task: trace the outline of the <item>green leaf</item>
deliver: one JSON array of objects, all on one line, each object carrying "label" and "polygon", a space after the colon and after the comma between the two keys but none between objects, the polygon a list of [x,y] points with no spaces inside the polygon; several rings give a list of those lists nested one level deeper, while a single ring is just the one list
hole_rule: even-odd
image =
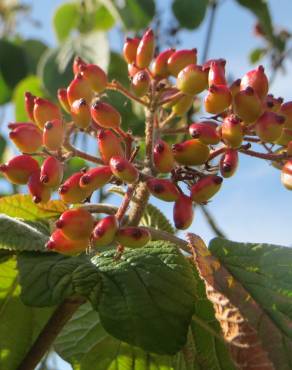
[{"label": "green leaf", "polygon": [[21,251],[25,250],[30,251],[44,250],[45,243],[48,241],[48,236],[45,234],[32,224],[28,224],[20,220],[8,216],[0,213],[0,249],[6,249],[10,250]]},{"label": "green leaf", "polygon": [[9,88],[14,88],[19,81],[23,79],[26,75],[28,71],[25,53],[22,47],[11,42],[3,39],[0,42],[0,71],[3,79]]},{"label": "green leaf", "polygon": [[9,87],[5,81],[2,73],[0,69],[0,103],[1,105],[7,103],[10,99],[12,95],[12,88]]},{"label": "green leaf", "polygon": [[38,309],[29,307],[24,305],[19,298],[20,289],[17,283],[18,280],[15,260],[12,259],[0,264],[0,369],[16,370],[24,356],[33,343],[35,339],[51,314],[52,309]]},{"label": "green leaf", "polygon": [[93,257],[93,262],[102,275],[102,294],[98,302],[92,302],[95,307],[97,303],[102,325],[113,336],[132,345],[138,346],[147,351],[162,354],[174,354],[185,344],[188,327],[194,308],[195,287],[196,283],[189,264],[172,243],[152,242],[149,247],[132,250],[126,250],[119,261],[113,259],[115,251],[111,251],[103,254],[99,257]]},{"label": "green leaf", "polygon": [[257,49],[253,49],[249,55],[249,59],[250,63],[254,64],[261,60],[266,54],[267,53],[267,49],[263,48],[255,48]]},{"label": "green leaf", "polygon": [[29,120],[29,118],[25,109],[24,100],[24,93],[27,91],[31,92],[32,94],[40,97],[44,97],[44,95],[43,91],[41,87],[41,83],[40,79],[36,76],[29,76],[24,79],[18,83],[18,84],[15,88],[13,94],[13,100],[15,112],[15,117],[16,121],[25,121]]},{"label": "green leaf", "polygon": [[42,307],[54,305],[62,302],[65,298],[75,294],[83,295],[95,300],[98,299],[100,284],[100,278],[97,270],[87,257],[83,255],[72,257],[65,256],[60,254],[50,253],[31,253],[27,252],[18,256],[18,267],[20,275],[21,295],[22,301],[26,304],[31,306]]},{"label": "green leaf", "polygon": [[236,0],[237,3],[242,6],[246,8],[250,11],[257,17],[258,21],[267,37],[270,41],[275,41],[274,39],[273,28],[271,17],[268,6],[268,2],[265,0]]},{"label": "green leaf", "polygon": [[[238,243],[219,238],[214,238],[210,244],[210,250],[214,256],[216,256],[222,264],[232,275],[236,279],[236,283],[226,285],[220,274],[220,270],[218,270],[218,276],[214,276],[214,280],[220,282],[222,291],[241,312],[247,319],[250,325],[256,329],[263,346],[268,353],[276,368],[289,369],[292,363],[292,330],[291,326],[292,314],[292,249],[290,248],[266,244]],[[240,283],[247,293],[246,299],[240,295],[237,287]]]},{"label": "green leaf", "polygon": [[173,12],[176,18],[180,24],[180,26],[189,29],[194,29],[199,27],[205,16],[208,5],[208,0],[174,0],[172,7]]},{"label": "green leaf", "polygon": [[50,201],[45,204],[40,204],[38,205],[34,203],[29,195],[25,195],[17,194],[18,195],[7,196],[0,199],[0,213],[6,214],[6,215],[32,221],[45,219],[56,218],[68,208],[63,202],[58,200],[54,200]]},{"label": "green leaf", "polygon": [[29,40],[24,40],[21,44],[25,52],[26,62],[29,74],[35,74],[37,71],[37,66],[40,59],[43,53],[46,51],[47,47],[44,43],[39,40],[33,39],[27,39]]},{"label": "green leaf", "polygon": [[79,19],[79,7],[78,3],[68,2],[70,3],[65,3],[60,5],[55,11],[53,18],[53,24],[57,39],[61,42],[67,39],[70,35],[73,29],[77,28],[78,23]]},{"label": "green leaf", "polygon": [[63,181],[64,181],[69,177],[75,173],[88,166],[86,161],[82,158],[78,157],[74,157],[67,161],[66,160],[66,165],[64,173]]},{"label": "green leaf", "polygon": [[148,26],[155,14],[155,2],[152,0],[126,0],[122,2],[115,0],[108,0],[107,2],[112,6],[119,15],[120,19],[121,19],[124,26],[127,30],[139,30],[144,28]]},{"label": "green leaf", "polygon": [[0,160],[2,163],[4,153],[7,146],[7,143],[5,138],[1,135],[0,136]]},{"label": "green leaf", "polygon": [[103,5],[99,5],[97,9],[94,12],[94,21],[95,29],[104,30],[108,30],[112,28],[115,24],[115,18],[111,12],[109,11],[107,7]]},{"label": "green leaf", "polygon": [[170,233],[174,235],[175,231],[169,220],[166,217],[159,209],[151,204],[148,204],[145,210],[141,219],[140,224],[144,226],[156,228],[156,229],[165,231]]}]

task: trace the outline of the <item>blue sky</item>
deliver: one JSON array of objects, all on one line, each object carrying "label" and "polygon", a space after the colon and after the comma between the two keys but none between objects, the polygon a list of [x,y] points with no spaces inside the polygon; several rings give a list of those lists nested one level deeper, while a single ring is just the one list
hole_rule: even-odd
[{"label": "blue sky", "polygon": [[[264,161],[241,156],[239,169],[235,176],[224,181],[223,188],[210,204],[209,208],[222,228],[230,239],[241,241],[268,242],[278,244],[291,245],[291,217],[292,193],[284,189],[280,182],[280,173]],[[219,9],[216,20],[213,37],[208,57],[224,57],[227,61],[227,72],[238,78],[253,67],[249,65],[247,56],[250,50],[262,45],[261,41],[253,35],[252,28],[255,22],[254,17],[246,10],[238,6],[234,0],[225,0]],[[56,42],[51,24],[54,8],[65,1],[57,0],[35,0],[30,2],[33,8],[32,17],[39,20],[42,25],[41,29],[36,29],[24,21],[20,26],[20,31],[24,36],[39,38],[53,46]],[[292,5],[291,0],[271,0],[269,2],[274,23],[278,27],[288,27],[291,22]],[[276,96],[282,96],[287,100],[292,100],[292,71],[292,66],[290,62],[287,66],[288,73],[284,75],[279,74],[271,90]],[[182,42],[181,46],[188,48],[197,47],[200,55],[206,32],[206,22],[195,32],[183,31],[181,38]],[[213,236],[200,211],[196,210],[196,215],[192,226],[190,230],[201,235],[207,243]],[[165,23],[169,18],[171,0],[159,0],[159,8],[163,13]],[[171,217],[173,207],[167,203],[154,202]],[[112,31],[109,38],[116,49],[120,50],[122,46],[119,40]],[[12,112],[8,113],[7,120],[12,119]]]}]

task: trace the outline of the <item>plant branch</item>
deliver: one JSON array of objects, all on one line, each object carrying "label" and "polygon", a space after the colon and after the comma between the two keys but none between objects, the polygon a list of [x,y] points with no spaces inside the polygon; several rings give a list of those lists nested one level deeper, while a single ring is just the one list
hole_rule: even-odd
[{"label": "plant branch", "polygon": [[289,158],[286,153],[280,154],[268,153],[264,153],[256,152],[251,150],[245,149],[239,149],[239,153],[240,152],[247,155],[258,158],[263,159],[274,161],[283,160],[283,159],[287,159]]},{"label": "plant branch", "polygon": [[184,94],[180,91],[177,92],[173,94],[174,95],[169,96],[164,99],[160,100],[158,104],[160,106],[170,102],[175,102],[179,100],[183,95],[184,97]]},{"label": "plant branch", "polygon": [[137,102],[142,105],[147,106],[148,106],[148,103],[139,98],[134,95],[120,84],[118,81],[114,80],[112,82],[107,84],[107,89],[120,92],[122,94],[128,98]]},{"label": "plant branch", "polygon": [[168,241],[172,243],[176,244],[177,247],[183,250],[189,254],[190,254],[190,250],[186,241],[174,235],[162,230],[157,229],[150,227],[142,227],[149,231],[153,240],[163,240]]},{"label": "plant branch", "polygon": [[209,225],[215,234],[215,235],[219,237],[226,238],[226,236],[224,232],[220,229],[213,217],[206,207],[206,206],[201,205],[200,207]]},{"label": "plant branch", "polygon": [[79,207],[83,209],[84,209],[91,213],[102,213],[112,215],[116,214],[118,207],[102,203],[98,203],[96,204],[86,204]]},{"label": "plant branch", "polygon": [[217,0],[213,0],[211,6],[211,12],[208,26],[207,31],[206,37],[204,45],[204,48],[202,56],[202,65],[207,59],[209,50],[212,36],[214,27],[215,19],[216,12],[218,7]]},{"label": "plant branch", "polygon": [[42,330],[32,346],[27,353],[21,363],[16,370],[34,370],[45,354],[49,349],[53,343],[57,336],[64,326],[70,319],[79,307],[79,306],[85,302],[85,299],[80,297],[72,297],[67,299],[62,303],[58,306]]},{"label": "plant branch", "polygon": [[65,149],[66,149],[74,155],[72,156],[77,156],[91,162],[98,164],[104,164],[102,160],[99,158],[86,153],[76,148],[68,141],[67,140],[64,144]]},{"label": "plant branch", "polygon": [[123,200],[121,204],[116,213],[116,217],[119,222],[122,222],[122,220],[126,212],[133,197],[135,190],[137,186],[137,182],[136,184],[130,185],[128,186],[127,191],[123,198]]}]

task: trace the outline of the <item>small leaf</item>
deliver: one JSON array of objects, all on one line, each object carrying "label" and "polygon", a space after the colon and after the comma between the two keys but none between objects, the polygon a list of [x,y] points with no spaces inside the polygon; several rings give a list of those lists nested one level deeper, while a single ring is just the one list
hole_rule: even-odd
[{"label": "small leaf", "polygon": [[53,23],[56,36],[59,42],[66,40],[69,36],[72,30],[77,27],[79,19],[79,8],[78,3],[69,3],[61,4],[55,11],[53,18]]},{"label": "small leaf", "polygon": [[7,143],[5,138],[1,135],[0,136],[0,159],[1,163],[3,161],[3,157],[6,147],[7,147]]},{"label": "small leaf", "polygon": [[113,259],[115,250],[93,258],[93,262],[102,275],[103,286],[102,295],[97,303],[102,325],[113,336],[132,345],[138,346],[147,351],[162,354],[175,354],[185,344],[188,327],[194,308],[194,303],[196,283],[189,264],[172,243],[152,242],[149,247],[132,250],[126,250],[118,261]]},{"label": "small leaf", "polygon": [[208,0],[174,0],[172,7],[174,15],[179,22],[181,27],[189,29],[194,29],[198,27],[204,19],[208,5]]},{"label": "small leaf", "polygon": [[257,48],[252,50],[249,56],[250,63],[254,64],[261,60],[265,55],[267,53],[267,49],[261,48]]},{"label": "small leaf", "polygon": [[31,92],[32,94],[40,97],[44,97],[44,95],[43,91],[41,87],[41,83],[40,79],[36,76],[29,76],[24,79],[18,83],[14,90],[13,95],[13,100],[15,112],[15,117],[16,121],[25,121],[29,120],[27,113],[25,109],[24,100],[24,93],[27,91]]},{"label": "small leaf", "polygon": [[144,226],[156,228],[156,229],[165,231],[170,233],[174,235],[175,231],[170,222],[162,212],[157,208],[151,204],[148,204],[145,210],[141,219],[140,224]]},{"label": "small leaf", "polygon": [[53,200],[43,204],[38,205],[34,203],[29,195],[24,195],[18,194],[16,195],[8,196],[0,198],[0,212],[9,216],[14,217],[20,218],[26,220],[32,220],[30,221],[45,219],[56,218],[68,208],[62,201],[57,200]]},{"label": "small leaf", "polygon": [[100,5],[94,12],[94,21],[95,29],[106,30],[108,30],[112,28],[115,24],[115,18],[106,6],[102,5]]},{"label": "small leaf", "polygon": [[4,80],[3,74],[2,73],[0,69],[0,103],[1,105],[6,103],[9,102],[10,99],[12,95],[12,88],[10,88]]}]

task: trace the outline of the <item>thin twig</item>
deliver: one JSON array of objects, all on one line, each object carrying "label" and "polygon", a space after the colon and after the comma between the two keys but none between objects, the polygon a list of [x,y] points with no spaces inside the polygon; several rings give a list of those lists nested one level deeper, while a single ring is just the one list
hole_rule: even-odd
[{"label": "thin twig", "polygon": [[207,59],[209,50],[214,27],[216,11],[218,7],[217,6],[217,0],[213,0],[212,4],[211,5],[211,10],[209,22],[207,30],[206,39],[205,38],[204,48],[202,56],[202,65]]},{"label": "thin twig", "polygon": [[135,101],[144,106],[148,106],[148,103],[142,100],[134,95],[122,86],[118,81],[114,80],[112,82],[107,84],[107,89],[120,92],[122,94],[128,98]]},{"label": "thin twig", "polygon": [[215,234],[215,235],[219,237],[226,238],[226,236],[224,232],[219,228],[216,222],[213,217],[209,211],[210,210],[207,210],[206,206],[201,205],[200,207],[209,225]]},{"label": "thin twig", "polygon": [[74,155],[72,156],[77,156],[91,162],[98,164],[104,164],[104,162],[99,158],[86,153],[74,147],[71,143],[67,141],[68,142],[64,143],[64,147]]}]

